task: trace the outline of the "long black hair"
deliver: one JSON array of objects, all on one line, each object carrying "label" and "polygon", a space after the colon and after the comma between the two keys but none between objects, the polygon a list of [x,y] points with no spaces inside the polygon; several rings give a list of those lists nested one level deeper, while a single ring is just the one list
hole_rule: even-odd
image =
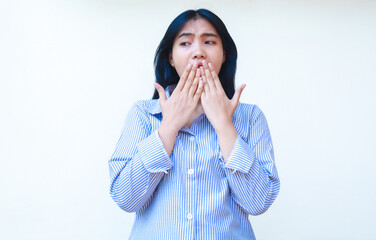
[{"label": "long black hair", "polygon": [[[217,31],[222,41],[223,48],[225,55],[225,60],[218,75],[227,97],[231,99],[235,91],[235,85],[234,81],[235,77],[237,56],[237,50],[234,42],[221,19],[217,15],[206,9],[200,9],[196,10],[188,10],[180,14],[172,21],[167,30],[156,51],[154,61],[154,65],[156,80],[163,88],[167,87],[168,85],[177,84],[179,80],[179,77],[175,69],[171,66],[169,57],[172,52],[172,47],[176,36],[184,25],[190,20],[193,19],[202,18],[208,21]],[[155,89],[153,99],[158,99],[159,97],[158,93]]]}]

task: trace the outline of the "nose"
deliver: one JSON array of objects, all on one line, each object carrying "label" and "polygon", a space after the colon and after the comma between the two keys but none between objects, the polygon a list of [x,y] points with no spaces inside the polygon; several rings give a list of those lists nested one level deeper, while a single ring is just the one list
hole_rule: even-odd
[{"label": "nose", "polygon": [[193,57],[193,59],[205,59],[206,57],[206,56],[205,52],[200,44],[196,44],[196,46],[194,50]]}]

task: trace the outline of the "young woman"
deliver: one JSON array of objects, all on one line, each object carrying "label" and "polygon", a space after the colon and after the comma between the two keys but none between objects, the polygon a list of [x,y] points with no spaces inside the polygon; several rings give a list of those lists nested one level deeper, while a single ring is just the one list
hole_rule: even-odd
[{"label": "young woman", "polygon": [[115,151],[109,161],[111,180],[110,193],[115,202],[126,212],[136,212],[136,219],[129,239],[256,239],[247,215],[257,215],[266,211],[275,199],[279,190],[279,180],[274,160],[273,147],[266,119],[264,115],[257,105],[239,103],[239,99],[245,85],[241,85],[235,92],[234,83],[237,55],[236,47],[223,22],[213,13],[204,9],[185,11],[173,20],[159,46],[155,55],[156,91],[152,100],[143,100],[135,103],[128,115]]}]

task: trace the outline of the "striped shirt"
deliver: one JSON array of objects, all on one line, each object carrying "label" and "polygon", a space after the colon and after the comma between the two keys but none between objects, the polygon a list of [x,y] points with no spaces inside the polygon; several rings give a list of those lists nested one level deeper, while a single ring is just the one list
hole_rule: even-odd
[{"label": "striped shirt", "polygon": [[268,125],[264,115],[257,105],[239,103],[233,117],[233,124],[238,134],[231,153],[225,164],[222,156],[215,131],[204,113],[197,117],[193,122],[190,128],[183,126],[179,131],[170,157],[167,153],[157,131],[162,119],[162,113],[158,100],[143,100],[135,103],[128,115],[115,151],[109,161],[110,175],[111,179],[110,194],[119,207],[128,212],[136,212],[136,217],[129,239],[234,239],[238,240],[255,238],[248,216],[261,214],[267,210],[278,194],[280,185],[277,171],[274,160],[273,147]]}]

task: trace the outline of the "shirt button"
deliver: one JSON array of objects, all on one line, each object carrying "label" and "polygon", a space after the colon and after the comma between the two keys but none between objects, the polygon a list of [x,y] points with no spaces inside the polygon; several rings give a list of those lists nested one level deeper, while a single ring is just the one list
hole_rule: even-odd
[{"label": "shirt button", "polygon": [[189,169],[188,172],[189,175],[192,175],[194,173],[194,169]]},{"label": "shirt button", "polygon": [[190,141],[194,141],[194,136],[190,136],[189,140],[190,138]]},{"label": "shirt button", "polygon": [[194,216],[190,213],[188,213],[187,217],[190,221],[193,217]]}]

